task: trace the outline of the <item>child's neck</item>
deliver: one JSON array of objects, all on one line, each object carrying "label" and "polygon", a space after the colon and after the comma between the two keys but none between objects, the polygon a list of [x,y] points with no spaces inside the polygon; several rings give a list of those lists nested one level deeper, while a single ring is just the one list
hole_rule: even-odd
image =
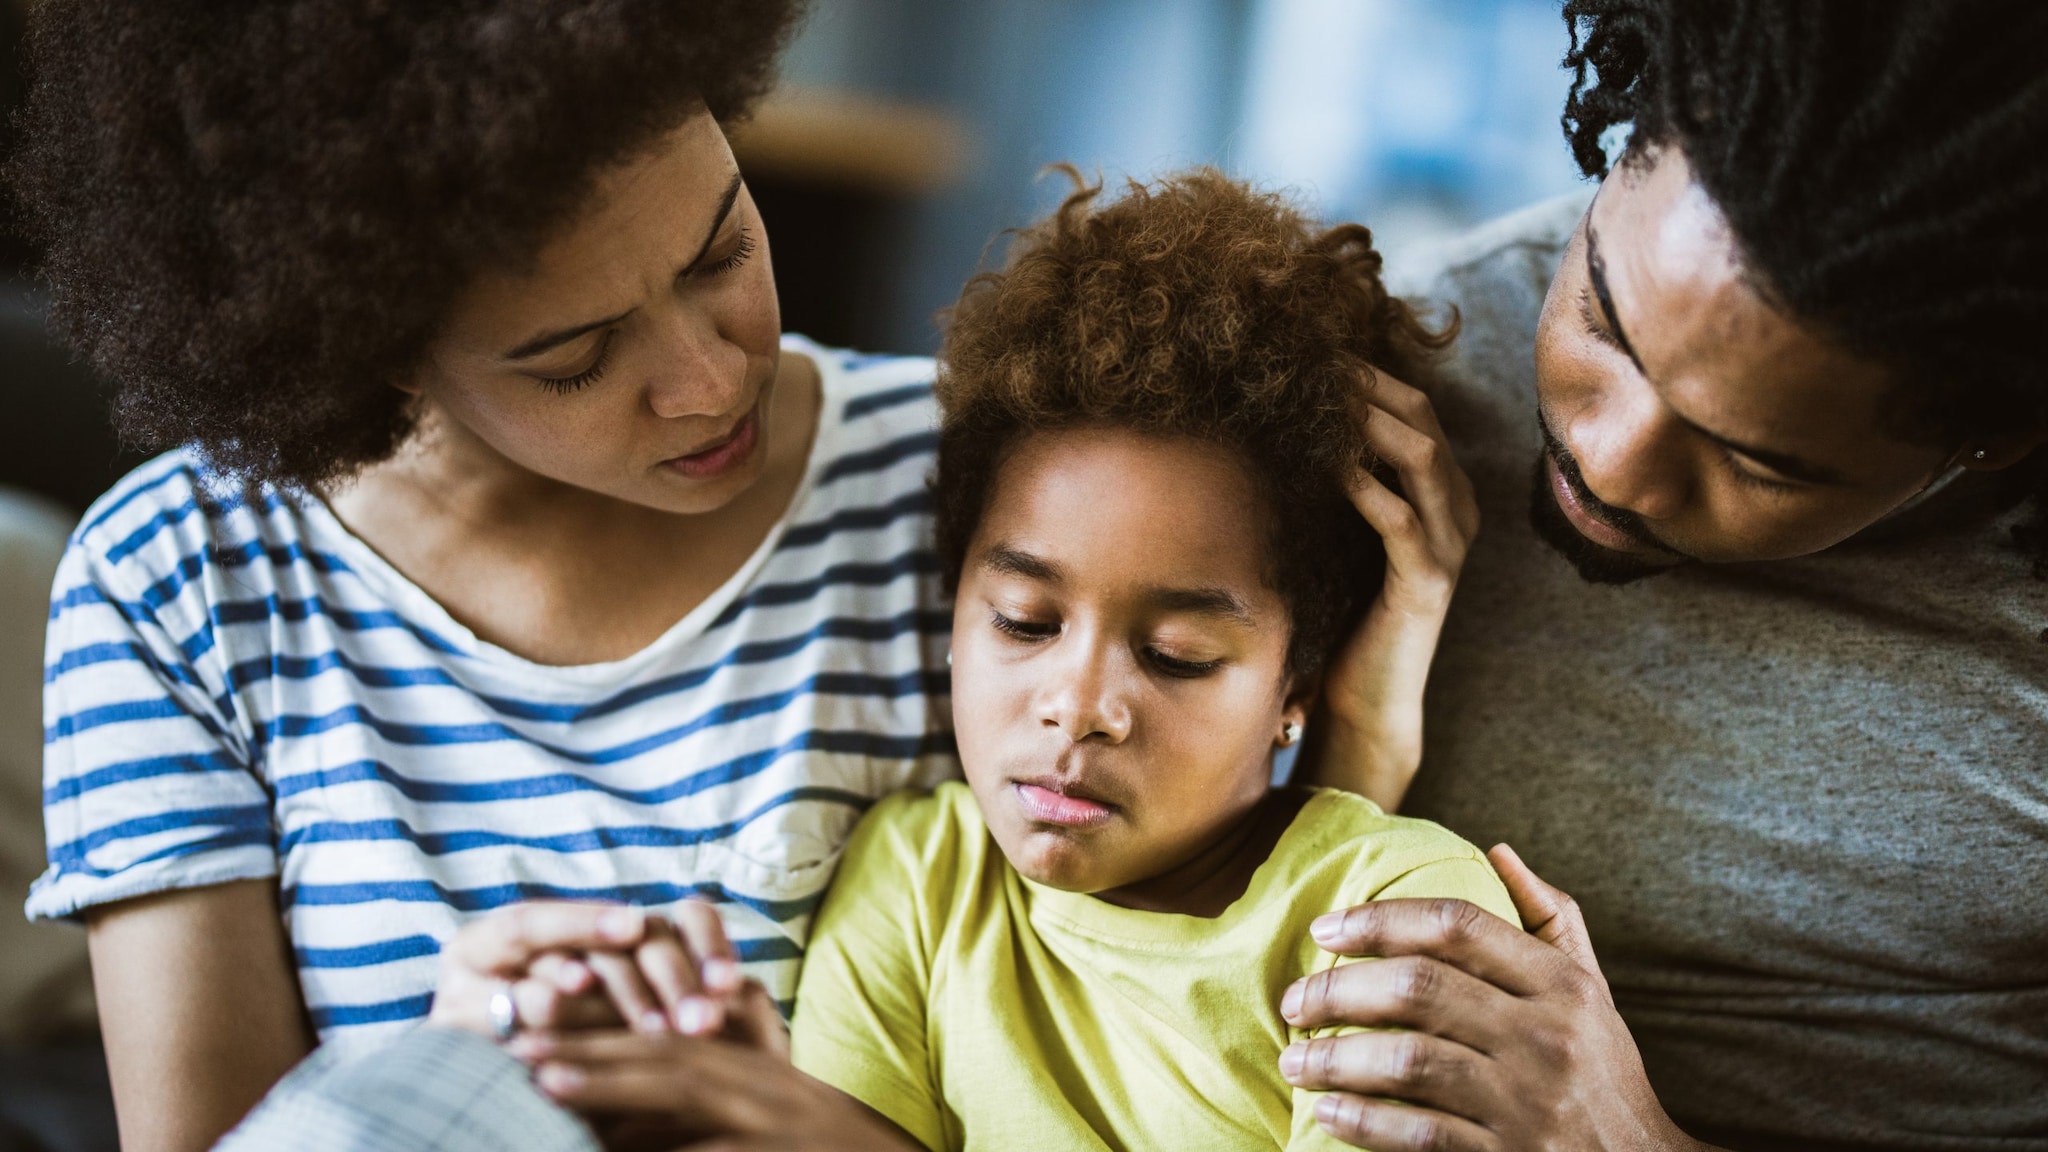
[{"label": "child's neck", "polygon": [[1118,906],[1141,911],[1184,914],[1205,918],[1216,918],[1245,893],[1257,868],[1268,859],[1278,842],[1310,795],[1302,789],[1273,789],[1197,854],[1171,869],[1144,880],[1094,893],[1095,897]]}]

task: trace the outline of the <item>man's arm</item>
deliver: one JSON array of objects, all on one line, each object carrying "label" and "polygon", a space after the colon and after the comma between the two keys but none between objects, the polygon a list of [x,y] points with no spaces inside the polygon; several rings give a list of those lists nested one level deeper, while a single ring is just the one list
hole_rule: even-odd
[{"label": "man's arm", "polygon": [[416,1029],[369,1055],[345,1061],[317,1051],[280,1083],[250,1117],[216,1146],[216,1152],[262,1152],[288,1147],[306,1152],[598,1152],[589,1130],[534,1090],[525,1067],[490,1042],[459,1029],[428,1026]]},{"label": "man's arm", "polygon": [[1528,929],[1526,933],[1464,901],[1391,899],[1320,917],[1312,929],[1320,946],[1339,954],[1383,956],[1377,963],[1342,965],[1293,984],[1282,1004],[1283,1015],[1298,1028],[1337,1024],[1398,1029],[1307,1040],[1282,1069],[1296,1087],[1336,1090],[1318,1102],[1317,1118],[1334,1136],[1384,1152],[1498,1152],[1552,1148],[1712,1152],[1672,1123],[1653,1094],[1632,1036],[1615,1008],[1575,901],[1537,878],[1510,850],[1500,845],[1489,854]]}]

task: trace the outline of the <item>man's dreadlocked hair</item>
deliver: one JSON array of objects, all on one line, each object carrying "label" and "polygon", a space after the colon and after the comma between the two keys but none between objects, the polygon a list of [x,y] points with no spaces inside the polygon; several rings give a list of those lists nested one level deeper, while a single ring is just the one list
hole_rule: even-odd
[{"label": "man's dreadlocked hair", "polygon": [[[1572,43],[1563,63],[1575,76],[1561,121],[1579,167],[1590,177],[1608,173],[1604,136],[1617,125],[1632,124],[1623,164],[1657,144],[1675,143],[1730,224],[1757,286],[1779,309],[1893,370],[1901,383],[1890,419],[1906,438],[1957,447],[1985,437],[2048,427],[2048,4],[2006,0],[1570,0],[1562,8]],[[2014,500],[2032,494],[2048,510],[2048,452],[2014,472]],[[2048,570],[2048,534],[2037,525],[2022,542],[2035,555],[2037,576]]]}]

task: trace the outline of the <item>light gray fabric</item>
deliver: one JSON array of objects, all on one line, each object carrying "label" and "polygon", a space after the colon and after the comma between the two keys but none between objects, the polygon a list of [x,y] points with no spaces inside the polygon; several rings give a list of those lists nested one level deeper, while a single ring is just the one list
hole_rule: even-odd
[{"label": "light gray fabric", "polygon": [[214,1147],[216,1152],[263,1152],[289,1148],[297,1152],[598,1152],[598,1146],[581,1123],[548,1101],[532,1087],[525,1068],[486,1040],[452,1029],[420,1027],[368,1054],[344,1057],[334,1048],[319,1048],[277,1085],[246,1120]]},{"label": "light gray fabric", "polygon": [[1458,303],[1466,327],[1433,392],[1456,451],[1477,484],[1485,524],[1458,591],[1430,690],[1426,758],[1406,813],[1433,818],[1482,845],[1505,841],[1583,905],[1598,952],[1660,1096],[1675,1118],[1697,1134],[1745,1147],[2048,1150],[2048,600],[2010,536],[2019,514],[1992,512],[1984,476],[1969,473],[1911,511],[1823,554],[1794,561],[1685,570],[1621,588],[1588,585],[1535,537],[1527,518],[1537,455],[1532,350],[1539,308],[1585,195],[1541,205],[1408,261],[1391,276],[1396,291]]}]

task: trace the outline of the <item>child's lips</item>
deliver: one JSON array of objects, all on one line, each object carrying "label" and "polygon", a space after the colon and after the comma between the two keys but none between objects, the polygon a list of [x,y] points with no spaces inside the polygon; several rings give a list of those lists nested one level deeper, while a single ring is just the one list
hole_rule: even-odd
[{"label": "child's lips", "polygon": [[1066,827],[1087,827],[1106,822],[1114,813],[1113,806],[1089,797],[1027,781],[1017,781],[1012,785],[1019,804],[1028,818],[1036,822]]}]

